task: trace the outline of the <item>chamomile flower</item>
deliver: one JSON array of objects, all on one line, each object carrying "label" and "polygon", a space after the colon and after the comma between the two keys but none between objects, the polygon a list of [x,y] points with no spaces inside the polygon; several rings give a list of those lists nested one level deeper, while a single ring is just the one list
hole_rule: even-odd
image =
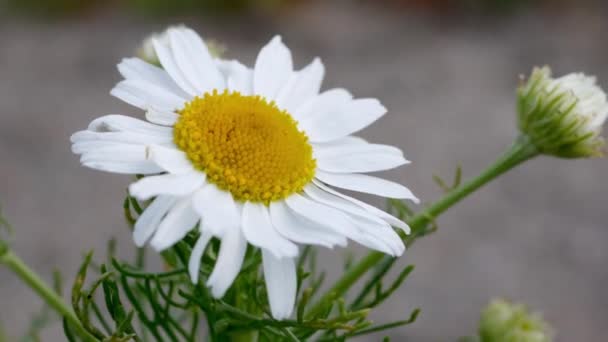
[{"label": "chamomile flower", "polygon": [[73,152],[80,155],[83,166],[108,172],[146,175],[128,188],[131,194],[141,200],[153,200],[135,223],[134,239],[137,246],[148,243],[159,252],[170,247],[195,228],[201,232],[191,254],[189,269],[192,280],[197,283],[201,258],[209,241],[214,237],[221,241],[218,258],[207,284],[215,297],[222,297],[239,273],[248,244],[260,248],[263,259],[263,269],[271,310],[276,319],[285,319],[291,315],[296,295],[296,259],[299,243],[329,247],[346,246],[347,239],[394,256],[402,255],[405,247],[392,225],[409,233],[409,227],[402,221],[374,207],[339,192],[335,188],[374,194],[385,197],[418,200],[406,187],[365,173],[395,168],[408,163],[399,149],[391,146],[370,143],[353,135],[383,116],[386,110],[377,99],[355,99],[346,89],[331,89],[320,93],[325,68],[318,58],[300,70],[294,70],[290,51],[278,35],[261,49],[252,69],[238,62],[213,58],[203,40],[192,29],[175,26],[151,42],[162,69],[136,58],[124,59],[117,67],[124,78],[110,93],[116,97],[145,111],[145,121],[122,115],[107,115],[94,120],[86,130],[75,133],[71,138]]}]

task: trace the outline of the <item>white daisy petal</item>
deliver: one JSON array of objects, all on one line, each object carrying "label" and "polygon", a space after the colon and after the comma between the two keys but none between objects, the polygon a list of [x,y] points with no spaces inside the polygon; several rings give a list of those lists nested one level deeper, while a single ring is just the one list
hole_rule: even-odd
[{"label": "white daisy petal", "polygon": [[[370,220],[369,218],[356,215],[349,215],[349,217],[355,224],[364,240],[355,240],[358,242],[368,247],[377,249],[387,254],[394,256],[400,256],[405,250],[405,245],[399,236],[389,224],[383,221]],[[373,245],[366,244],[371,240],[369,239],[374,239]]]},{"label": "white daisy petal", "polygon": [[325,142],[335,140],[357,132],[373,123],[386,113],[386,109],[377,99],[355,99],[325,115],[309,123],[310,127],[304,128],[312,142]]},{"label": "white daisy petal", "polygon": [[125,80],[120,82],[111,90],[110,94],[136,107],[146,110],[151,108],[163,111],[173,111],[181,109],[188,100],[175,94],[163,88],[148,82],[137,80]]},{"label": "white daisy petal", "polygon": [[319,93],[325,70],[324,67],[319,58],[315,58],[310,64],[298,72],[293,74],[291,82],[280,91],[277,97],[276,102],[279,107],[283,108],[289,112],[294,112],[304,103]]},{"label": "white daisy petal", "polygon": [[120,73],[125,79],[143,81],[162,87],[185,99],[191,100],[191,96],[184,92],[173,80],[167,73],[166,71],[154,65],[148,63],[138,58],[125,58],[117,66]]},{"label": "white daisy petal", "polygon": [[295,257],[298,253],[297,246],[280,235],[275,229],[272,224],[267,207],[263,204],[248,202],[244,203],[242,215],[242,226],[243,232],[249,243],[255,246],[266,249],[272,253],[278,258],[289,257]]},{"label": "white daisy petal", "polygon": [[343,148],[353,148],[353,145],[364,145],[369,144],[365,139],[356,136],[350,135],[337,140],[334,140],[329,142],[317,143],[313,143],[312,146],[314,147],[315,153],[322,149],[332,149],[334,148],[339,151]]},{"label": "white daisy petal", "polygon": [[200,216],[193,210],[190,197],[186,197],[178,201],[161,222],[156,232],[150,241],[150,245],[157,251],[162,251],[172,246],[186,236],[195,226],[200,219]]},{"label": "white daisy petal", "polygon": [[345,174],[331,173],[317,170],[315,177],[325,183],[341,188],[361,192],[368,193],[384,197],[403,199],[409,199],[417,203],[419,202],[418,198],[407,188],[397,183],[373,176],[358,174]]},{"label": "white daisy petal", "polygon": [[289,208],[298,215],[314,222],[338,233],[345,235],[350,238],[349,234],[353,228],[353,224],[348,219],[347,215],[342,212],[326,206],[320,203],[311,200],[299,194],[293,194],[286,198],[285,202]]},{"label": "white daisy petal", "polygon": [[142,145],[119,144],[111,143],[107,143],[97,148],[88,150],[82,154],[80,160],[82,164],[87,167],[103,171],[127,174],[154,174],[162,171],[158,166],[146,159],[146,147]]},{"label": "white daisy petal", "polygon": [[129,193],[140,200],[145,200],[160,195],[184,196],[192,193],[199,188],[205,183],[205,173],[193,172],[192,173],[176,175],[172,174],[166,174],[155,176],[151,176],[145,177],[134,183],[129,186]]},{"label": "white daisy petal", "polygon": [[388,244],[375,234],[370,234],[363,232],[359,232],[358,234],[352,237],[353,240],[365,247],[376,250],[388,255],[393,256],[400,256],[403,252],[396,252],[392,246]]},{"label": "white daisy petal", "polygon": [[270,204],[270,214],[273,225],[280,234],[292,241],[299,243],[306,244],[321,245],[332,249],[335,245],[342,246],[346,246],[347,242],[346,238],[342,235],[326,228],[292,212],[284,202],[274,202]]},{"label": "white daisy petal", "polygon": [[153,45],[157,56],[163,68],[171,77],[180,88],[192,96],[196,96],[199,95],[195,88],[187,79],[183,74],[177,63],[169,46],[168,42],[165,42],[157,38],[152,40]]},{"label": "white daisy petal", "polygon": [[232,91],[240,92],[243,95],[249,95],[253,94],[253,71],[242,64],[235,60],[226,61],[224,60],[217,60],[218,67],[223,71],[227,80],[227,88]]},{"label": "white daisy petal", "polygon": [[[103,149],[109,147],[119,147],[129,145],[128,143],[124,143],[104,140],[83,140],[72,144],[71,151],[75,154],[83,154],[91,151],[95,151],[99,149]],[[106,133],[100,133],[103,134],[108,134]]]},{"label": "white daisy petal", "polygon": [[239,227],[235,227],[226,232],[222,239],[219,254],[213,271],[209,277],[207,284],[211,289],[212,295],[217,298],[222,298],[239,273],[244,260],[245,255],[247,248],[247,241]]},{"label": "white daisy petal", "polygon": [[312,199],[315,201],[340,210],[351,215],[358,216],[379,224],[384,224],[385,222],[380,218],[365,210],[359,206],[342,198],[325,191],[313,184],[309,184],[304,188],[304,192]]},{"label": "white daisy petal", "polygon": [[184,152],[172,147],[165,147],[158,145],[151,145],[147,147],[147,159],[152,161],[161,168],[166,171],[173,174],[184,174],[196,171]]},{"label": "white daisy petal", "polygon": [[307,101],[300,106],[295,111],[291,113],[293,117],[297,119],[299,123],[305,130],[312,129],[326,118],[332,115],[351,101],[353,97],[347,90],[340,88],[335,88],[326,91],[315,97]]},{"label": "white daisy petal", "polygon": [[285,201],[290,208],[299,215],[310,219],[318,224],[334,230],[359,243],[368,247],[393,255],[395,254],[393,246],[387,244],[378,237],[371,236],[366,232],[371,229],[382,229],[384,222],[380,223],[371,221],[359,216],[350,215],[342,211],[318,202],[309,199],[303,196],[295,194],[287,198]]},{"label": "white daisy petal", "polygon": [[161,172],[162,170],[158,168],[158,166],[152,163],[146,161],[138,162],[124,163],[126,162],[114,162],[95,160],[84,162],[83,161],[82,165],[89,168],[97,170],[102,171],[121,174],[140,174],[144,175],[151,174],[155,174]]},{"label": "white daisy petal", "polygon": [[70,141],[75,144],[89,142],[107,142],[133,144],[155,144],[153,143],[162,144],[172,142],[173,138],[171,135],[164,136],[156,135],[150,135],[127,131],[117,132],[106,132],[84,131],[78,131],[70,137]]},{"label": "white daisy petal", "polygon": [[176,203],[176,197],[161,195],[154,199],[154,200],[143,212],[136,221],[134,226],[133,237],[136,246],[143,247],[146,242],[156,230],[161,220],[166,214],[171,207]]},{"label": "white daisy petal", "polygon": [[120,132],[137,133],[145,135],[164,137],[173,137],[173,132],[172,128],[155,125],[154,124],[127,116],[115,114],[110,114],[98,118],[92,121],[88,126],[88,130],[100,132]]},{"label": "white daisy petal", "polygon": [[269,100],[274,100],[293,72],[293,64],[290,50],[283,44],[280,36],[275,36],[267,45],[262,48],[256,60],[255,64],[253,77],[254,93],[262,96]]},{"label": "white daisy petal", "polygon": [[389,145],[371,144],[354,144],[349,146],[321,148],[315,149],[315,156],[318,168],[325,171],[339,173],[373,172],[392,169],[410,162],[403,157],[402,152],[397,148]]},{"label": "white daisy petal", "polygon": [[94,161],[125,162],[137,162],[146,160],[146,147],[142,145],[118,144],[109,144],[109,145],[93,150],[87,152],[82,154],[80,159],[82,163]]},{"label": "white daisy petal", "polygon": [[290,318],[295,302],[297,287],[296,265],[292,258],[276,258],[272,252],[262,249],[264,274],[268,296],[272,314],[275,319],[281,320]]},{"label": "white daisy petal", "polygon": [[212,237],[212,233],[202,230],[200,236],[192,250],[188,264],[188,269],[191,280],[193,284],[197,284],[199,279],[200,269],[201,260],[207,246]]},{"label": "white daisy petal", "polygon": [[319,181],[313,180],[314,184],[321,189],[329,193],[344,199],[359,206],[369,212],[379,217],[391,225],[401,229],[408,235],[411,231],[410,227],[406,223],[399,219],[377,208],[366,203],[356,199],[340,193],[330,188]]},{"label": "white daisy petal", "polygon": [[213,89],[222,90],[226,87],[224,78],[216,66],[208,50],[206,45],[197,33],[187,28],[169,28],[168,34],[173,55],[175,61],[185,79],[201,94],[215,90]]},{"label": "white daisy petal", "polygon": [[219,189],[215,184],[208,184],[193,195],[193,206],[199,215],[204,218],[203,227],[212,232],[215,236],[222,237],[225,232],[238,228],[241,224],[241,214],[232,196],[229,192]]},{"label": "white daisy petal", "polygon": [[146,119],[152,123],[164,126],[173,126],[178,120],[179,116],[173,112],[168,112],[166,111],[164,112],[151,109],[146,112]]}]

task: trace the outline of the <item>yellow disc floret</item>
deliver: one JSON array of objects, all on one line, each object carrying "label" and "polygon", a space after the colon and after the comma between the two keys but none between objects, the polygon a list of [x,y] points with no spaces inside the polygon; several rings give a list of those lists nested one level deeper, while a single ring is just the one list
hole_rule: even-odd
[{"label": "yellow disc floret", "polygon": [[174,141],[179,148],[184,151],[195,167],[205,173],[208,181],[231,193],[236,200],[268,203],[285,198],[291,194],[302,191],[303,187],[313,179],[316,166],[316,162],[313,158],[312,148],[305,133],[299,130],[296,121],[285,111],[280,109],[272,102],[268,102],[260,96],[244,96],[237,92],[227,92],[219,93],[215,91],[193,99],[179,113],[179,118],[174,127]]}]

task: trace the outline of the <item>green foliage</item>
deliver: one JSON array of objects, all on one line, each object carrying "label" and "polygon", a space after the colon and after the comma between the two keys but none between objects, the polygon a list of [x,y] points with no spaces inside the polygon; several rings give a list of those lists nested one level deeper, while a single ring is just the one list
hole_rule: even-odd
[{"label": "green foliage", "polygon": [[[166,270],[162,272],[146,272],[143,254],[138,253],[132,262],[117,259],[114,254],[115,243],[108,244],[108,259],[99,265],[92,262],[92,253],[88,253],[76,276],[72,289],[72,307],[83,327],[100,341],[200,341],[204,329],[210,341],[251,340],[256,337],[258,341],[301,341],[315,339],[321,341],[343,341],[349,338],[382,331],[412,323],[418,315],[419,309],[414,310],[404,320],[375,325],[367,318],[371,310],[379,305],[398,289],[414,268],[410,265],[406,267],[385,287],[383,283],[393,262],[381,264],[371,276],[364,288],[350,302],[343,298],[338,298],[327,304],[321,312],[312,316],[308,314],[311,299],[319,296],[326,274],[318,269],[316,250],[310,247],[304,248],[298,261],[298,295],[294,319],[278,321],[271,316],[261,269],[261,253],[255,248],[249,248],[241,271],[231,288],[222,299],[214,299],[204,283],[211,273],[219,247],[219,241],[213,241],[205,252],[200,273],[201,283],[191,284],[187,270],[188,259],[197,236],[192,233],[162,256]],[[128,196],[123,203],[126,221],[132,226],[145,205]],[[64,324],[67,340],[79,341],[68,324]],[[198,325],[203,317],[206,322],[206,330]]]}]

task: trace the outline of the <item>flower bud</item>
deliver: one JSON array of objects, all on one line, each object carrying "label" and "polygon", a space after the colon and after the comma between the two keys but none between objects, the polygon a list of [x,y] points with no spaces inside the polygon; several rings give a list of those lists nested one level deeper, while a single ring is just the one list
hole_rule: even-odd
[{"label": "flower bud", "polygon": [[538,314],[529,313],[525,306],[521,304],[514,304],[501,299],[495,299],[482,311],[479,327],[479,333],[481,342],[547,342],[552,341],[552,334],[548,325]]},{"label": "flower bud", "polygon": [[608,101],[605,93],[596,83],[595,77],[587,76],[581,73],[573,73],[557,78],[552,78],[551,71],[548,67],[534,69],[528,80],[523,82],[518,91],[518,121],[519,129],[525,134],[541,153],[564,158],[571,158],[594,157],[603,155],[604,140],[601,135],[602,131],[602,126],[608,114]]}]

